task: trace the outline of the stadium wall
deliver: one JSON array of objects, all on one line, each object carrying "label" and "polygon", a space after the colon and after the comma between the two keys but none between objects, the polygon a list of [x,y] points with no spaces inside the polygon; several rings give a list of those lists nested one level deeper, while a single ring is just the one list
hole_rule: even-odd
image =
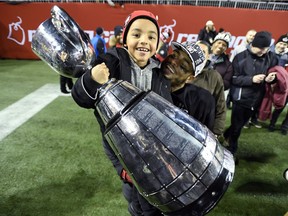
[{"label": "stadium wall", "polygon": [[181,42],[187,40],[196,41],[200,29],[203,28],[207,20],[213,20],[217,29],[222,28],[229,32],[233,35],[232,40],[229,46],[229,51],[239,44],[245,37],[246,32],[250,29],[270,31],[275,40],[281,35],[288,32],[288,28],[284,24],[288,19],[288,11],[276,11],[245,9],[224,8],[193,6],[165,5],[153,5],[125,4],[125,8],[118,7],[112,7],[107,4],[93,3],[28,3],[10,4],[1,2],[0,5],[0,58],[9,59],[39,59],[31,50],[31,42],[33,34],[40,24],[47,19],[51,17],[50,10],[53,5],[57,5],[65,10],[80,26],[84,30],[89,34],[91,38],[95,35],[95,27],[102,26],[105,30],[105,40],[107,41],[112,33],[115,25],[123,25],[125,19],[130,12],[141,9],[150,11],[159,16],[159,23],[163,32],[167,27],[172,33],[172,39]]}]

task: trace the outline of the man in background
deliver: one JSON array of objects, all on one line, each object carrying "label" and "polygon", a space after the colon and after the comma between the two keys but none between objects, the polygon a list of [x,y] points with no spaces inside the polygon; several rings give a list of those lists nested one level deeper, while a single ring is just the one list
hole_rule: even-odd
[{"label": "man in background", "polygon": [[97,27],[96,30],[96,35],[92,40],[91,42],[95,51],[96,57],[96,58],[101,54],[107,53],[106,52],[106,43],[104,39],[104,29],[101,27]]}]

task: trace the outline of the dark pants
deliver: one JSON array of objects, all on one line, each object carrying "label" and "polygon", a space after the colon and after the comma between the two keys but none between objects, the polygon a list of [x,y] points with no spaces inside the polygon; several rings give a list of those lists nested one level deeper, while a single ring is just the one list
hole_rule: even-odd
[{"label": "dark pants", "polygon": [[238,140],[241,134],[242,129],[243,127],[248,121],[252,116],[254,112],[251,109],[243,107],[234,103],[233,103],[232,107],[231,120],[231,124],[229,128],[224,132],[224,136],[226,140],[228,140],[229,145],[228,149],[230,150],[232,154],[235,154],[238,148]]},{"label": "dark pants", "polygon": [[[277,120],[280,115],[284,109],[285,109],[288,102],[288,98],[287,96],[285,106],[283,108],[279,109],[275,109],[273,112],[272,117],[270,122],[270,126],[275,127]],[[287,131],[288,129],[288,111],[287,109],[287,113],[285,118],[282,123],[281,128],[281,130],[283,130]]]}]

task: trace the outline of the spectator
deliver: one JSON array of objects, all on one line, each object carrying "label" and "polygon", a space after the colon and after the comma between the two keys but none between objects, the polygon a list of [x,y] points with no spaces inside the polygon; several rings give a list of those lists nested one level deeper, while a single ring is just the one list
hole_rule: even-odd
[{"label": "spectator", "polygon": [[215,117],[215,101],[213,97],[210,92],[202,88],[192,84],[186,83],[195,78],[201,72],[205,65],[206,61],[204,54],[199,46],[194,43],[189,42],[185,42],[181,44],[177,42],[172,42],[173,53],[167,56],[164,60],[161,65],[161,73],[163,73],[165,77],[171,81],[171,87],[173,103],[206,126],[211,130],[213,130]]},{"label": "spectator", "polygon": [[[278,65],[282,66],[283,67],[288,64],[288,53],[286,52],[285,52],[288,46],[288,36],[286,35],[282,35],[277,41],[275,45],[275,53],[278,59]],[[277,109],[275,108],[272,114],[272,117],[270,123],[268,127],[268,130],[272,132],[275,130],[275,126],[278,119],[280,115],[285,108],[288,103],[288,92],[287,94],[288,88],[288,81],[287,79],[282,81],[286,83],[283,84],[286,85],[286,91],[282,92],[284,93],[283,96],[287,98],[283,107]],[[287,135],[288,127],[288,109],[287,112],[286,116],[283,121],[281,125],[281,132],[283,135]],[[281,78],[277,76],[278,80]]]},{"label": "spectator", "polygon": [[[72,95],[77,104],[85,108],[95,109],[95,103],[97,100],[96,93],[101,86],[108,81],[109,77],[127,81],[144,91],[152,90],[168,100],[172,101],[170,89],[170,82],[164,78],[162,74],[155,72],[152,73],[152,69],[159,66],[159,62],[152,58],[155,54],[159,43],[159,26],[156,17],[150,12],[142,10],[138,10],[131,13],[126,19],[123,31],[123,48],[116,47],[109,49],[107,53],[99,55],[95,66],[91,70],[86,72],[82,77],[77,80],[72,91]],[[105,151],[107,155],[113,164],[118,174],[124,182],[126,182],[124,189],[128,189],[128,191],[123,191],[124,194],[130,194],[127,198],[129,205],[128,210],[135,216],[134,208],[135,204],[141,203],[141,208],[144,214],[151,215],[161,215],[160,211],[148,203],[138,192],[134,187],[130,189],[131,180],[110,146],[104,137],[104,132],[105,128],[98,113],[95,111],[95,115],[100,125],[103,136],[103,143]],[[131,196],[131,190],[133,191]]]},{"label": "spectator", "polygon": [[112,47],[122,47],[123,45],[123,37],[122,39],[123,27],[118,25],[116,27],[115,25],[114,31],[114,35],[112,35],[109,39],[109,45],[110,49]]},{"label": "spectator", "polygon": [[247,49],[247,45],[249,45],[253,40],[255,36],[256,32],[256,30],[252,29],[250,30],[246,33],[245,40],[243,40],[241,44],[235,47],[232,51],[230,57],[230,61],[232,62],[235,56],[239,53]]},{"label": "spectator", "polygon": [[272,50],[276,55],[278,59],[278,65],[284,67],[288,65],[288,49],[287,51],[288,45],[288,35],[287,34],[280,36],[280,37],[277,41],[273,50],[272,48]]},{"label": "spectator", "polygon": [[234,73],[232,79],[231,91],[230,89],[233,104],[232,106],[231,123],[230,127],[225,131],[224,136],[230,146],[228,148],[233,155],[237,152],[238,144],[238,140],[241,134],[241,131],[243,127],[253,114],[253,110],[258,110],[265,92],[265,82],[270,83],[274,81],[275,77],[271,74],[267,75],[269,69],[277,64],[277,60],[274,53],[268,52],[271,42],[271,34],[266,31],[256,32],[255,38],[246,50],[236,55],[232,63],[233,65]]},{"label": "spectator", "polygon": [[212,45],[214,39],[217,34],[217,32],[213,22],[210,19],[208,22],[207,20],[205,27],[202,29],[200,31],[198,35],[198,41],[205,41],[210,45]]},{"label": "spectator", "polygon": [[210,65],[209,66],[216,70],[218,72],[219,72],[222,77],[224,85],[224,90],[228,90],[230,87],[231,80],[232,78],[233,70],[231,62],[230,62],[227,54],[225,53],[228,47],[229,47],[229,43],[231,38],[231,34],[228,32],[223,32],[216,35],[218,36],[215,37],[211,47],[210,61]]},{"label": "spectator", "polygon": [[195,85],[205,89],[209,91],[210,93],[214,98],[216,107],[215,112],[215,117],[214,126],[212,130],[213,133],[218,137],[222,136],[223,133],[225,128],[226,114],[226,108],[223,79],[220,74],[215,70],[207,67],[209,64],[209,55],[211,51],[208,43],[204,41],[199,41],[196,43],[200,46],[204,53],[207,61],[205,68],[192,80],[191,79],[191,83]]},{"label": "spectator", "polygon": [[95,51],[96,57],[96,58],[101,54],[105,54],[106,52],[106,43],[104,39],[104,29],[101,27],[97,27],[96,30],[96,34],[94,38],[93,38],[91,42]]}]

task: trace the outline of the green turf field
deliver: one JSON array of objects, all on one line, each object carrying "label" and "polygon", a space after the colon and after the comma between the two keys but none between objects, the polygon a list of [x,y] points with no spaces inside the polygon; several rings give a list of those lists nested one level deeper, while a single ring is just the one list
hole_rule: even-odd
[{"label": "green turf field", "polygon": [[[93,115],[93,111],[79,108],[71,97],[60,96],[4,139],[0,143],[0,216],[128,216],[126,203],[121,193],[121,183],[114,169],[104,153],[100,139],[99,127]],[[207,215],[211,216],[283,216],[288,210],[288,183],[283,177],[283,172],[288,166],[288,136],[281,135],[280,131],[268,132],[265,127],[269,123],[265,122],[262,129],[251,128],[243,130],[239,143],[239,153],[240,163],[236,167],[234,180],[223,198],[213,211]],[[54,83],[58,84],[59,76],[49,67],[41,61],[15,60],[0,60],[0,102],[0,111],[47,83]],[[227,114],[227,126],[230,119],[230,110]],[[286,112],[286,109],[278,123],[278,127]]]}]

